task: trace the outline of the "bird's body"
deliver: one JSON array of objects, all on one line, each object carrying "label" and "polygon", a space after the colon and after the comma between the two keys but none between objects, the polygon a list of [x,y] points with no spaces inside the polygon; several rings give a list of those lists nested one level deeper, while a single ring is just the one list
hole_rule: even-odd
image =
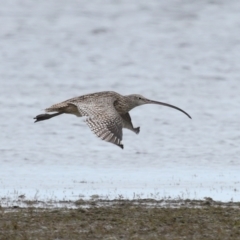
[{"label": "bird's body", "polygon": [[172,105],[147,99],[140,95],[136,94],[128,95],[124,96],[112,91],[106,91],[104,92],[99,92],[85,95],[73,98],[57,104],[55,104],[44,110],[47,112],[58,112],[54,114],[40,114],[35,117],[36,121],[35,122],[46,120],[64,113],[71,114],[75,115],[79,117],[85,116],[87,117],[86,121],[91,130],[99,137],[103,140],[113,143],[122,148],[123,148],[122,142],[122,128],[126,128],[138,134],[141,128],[134,128],[132,124],[130,114],[129,116],[129,111],[135,107],[145,104],[149,104],[150,103],[163,105],[174,108],[182,112],[191,118],[186,112],[179,108]]}]

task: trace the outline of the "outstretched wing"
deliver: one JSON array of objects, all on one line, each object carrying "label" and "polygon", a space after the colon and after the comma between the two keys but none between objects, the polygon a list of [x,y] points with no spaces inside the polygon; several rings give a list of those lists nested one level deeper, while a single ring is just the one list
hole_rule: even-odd
[{"label": "outstretched wing", "polygon": [[123,146],[121,142],[122,140],[122,129],[123,125],[122,120],[119,114],[114,107],[112,102],[103,102],[99,101],[101,102],[94,102],[84,103],[80,103],[72,104],[76,105],[80,114],[84,116],[88,116],[89,117],[85,120],[90,129],[101,139],[114,144],[122,148],[123,148]]}]

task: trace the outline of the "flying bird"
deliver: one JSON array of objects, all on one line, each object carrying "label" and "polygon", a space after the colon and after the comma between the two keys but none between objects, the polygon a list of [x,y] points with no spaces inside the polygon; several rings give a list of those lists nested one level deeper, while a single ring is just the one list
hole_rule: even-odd
[{"label": "flying bird", "polygon": [[55,104],[45,110],[45,112],[57,112],[52,114],[47,114],[47,113],[38,115],[34,118],[37,122],[49,119],[55,117],[64,113],[76,115],[78,117],[87,116],[86,122],[90,129],[101,139],[114,144],[122,148],[123,150],[122,137],[122,129],[125,128],[130,130],[137,134],[140,132],[140,127],[134,127],[132,123],[129,111],[138,106],[146,104],[156,104],[166,106],[180,111],[186,115],[190,118],[192,117],[183,110],[175,106],[169,104],[148,99],[138,94],[133,94],[124,96],[112,91],[105,91],[85,95],[69,99],[60,103]]}]

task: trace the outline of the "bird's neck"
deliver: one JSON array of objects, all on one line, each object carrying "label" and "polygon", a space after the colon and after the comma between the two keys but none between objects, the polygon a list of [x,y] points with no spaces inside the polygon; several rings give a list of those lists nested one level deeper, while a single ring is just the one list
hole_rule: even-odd
[{"label": "bird's neck", "polygon": [[123,96],[117,100],[114,104],[114,105],[116,109],[120,114],[124,114],[128,112],[134,108],[135,106],[133,105],[131,100],[126,96]]}]

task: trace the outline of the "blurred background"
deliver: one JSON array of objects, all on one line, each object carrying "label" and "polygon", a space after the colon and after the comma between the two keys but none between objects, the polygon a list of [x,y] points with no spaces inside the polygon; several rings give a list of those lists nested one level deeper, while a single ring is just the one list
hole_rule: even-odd
[{"label": "blurred background", "polygon": [[[0,105],[1,109],[0,126],[0,165],[0,196],[14,199],[23,194],[29,199],[71,199],[88,198],[95,194],[103,198],[116,198],[120,196],[127,198],[141,197],[162,198],[183,198],[200,199],[207,197],[223,201],[240,201],[240,129],[239,125],[240,113],[240,63],[240,1],[206,0],[201,1],[181,0],[162,0],[138,1],[116,0],[102,1],[72,0],[68,1],[58,0],[46,1],[16,0],[0,1]],[[134,126],[141,126],[140,135],[136,135],[124,129],[124,150],[95,138],[82,119],[66,115],[35,124],[33,118],[51,105],[82,94],[112,90],[124,95],[135,93],[141,94],[148,98],[173,104],[185,110],[192,116],[192,121],[183,114],[170,108],[151,105],[144,106],[134,109],[131,113]]]}]

